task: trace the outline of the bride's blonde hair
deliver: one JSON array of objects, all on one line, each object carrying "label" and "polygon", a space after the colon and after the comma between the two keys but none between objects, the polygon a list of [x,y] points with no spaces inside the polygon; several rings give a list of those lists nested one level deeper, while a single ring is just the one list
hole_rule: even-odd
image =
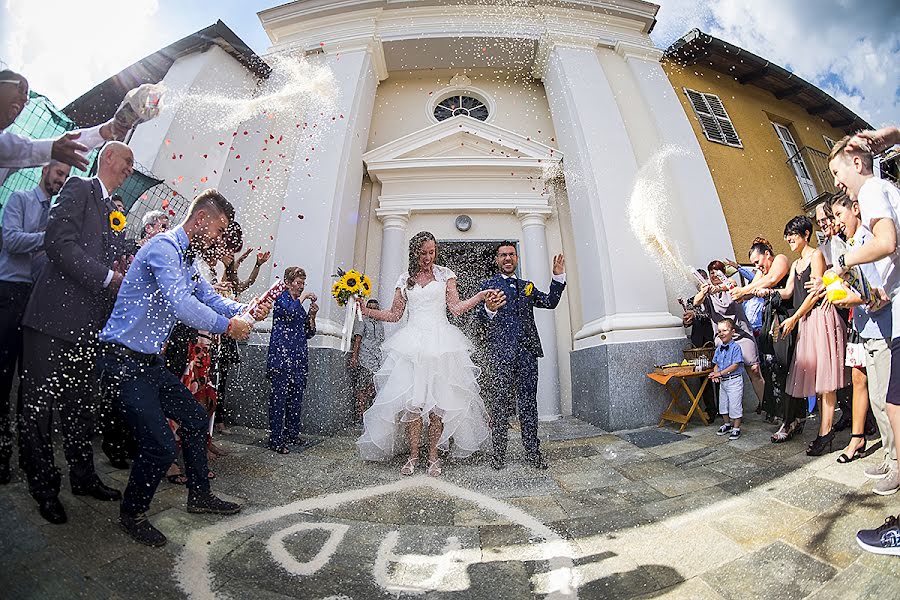
[{"label": "bride's blonde hair", "polygon": [[418,233],[410,240],[409,247],[409,264],[407,284],[407,289],[411,289],[415,284],[415,276],[419,270],[418,259],[421,249],[425,242],[430,241],[434,242],[436,246],[435,259],[437,258],[437,246],[435,237],[429,231],[423,231]]}]

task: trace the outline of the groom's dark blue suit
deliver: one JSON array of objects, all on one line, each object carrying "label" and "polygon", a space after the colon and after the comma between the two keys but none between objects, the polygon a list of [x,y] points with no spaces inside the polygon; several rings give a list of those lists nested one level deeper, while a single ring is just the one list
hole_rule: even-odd
[{"label": "groom's dark blue suit", "polygon": [[529,281],[513,277],[505,278],[499,274],[482,282],[481,289],[499,289],[505,293],[507,302],[491,319],[483,306],[477,310],[478,317],[486,325],[491,386],[492,439],[495,457],[502,461],[505,457],[508,438],[508,420],[513,407],[517,405],[522,433],[522,441],[529,459],[534,459],[540,456],[537,428],[538,419],[536,398],[538,375],[537,359],[544,356],[534,318],[534,308],[553,309],[559,304],[565,284],[557,281],[552,281],[549,293],[541,292]]}]

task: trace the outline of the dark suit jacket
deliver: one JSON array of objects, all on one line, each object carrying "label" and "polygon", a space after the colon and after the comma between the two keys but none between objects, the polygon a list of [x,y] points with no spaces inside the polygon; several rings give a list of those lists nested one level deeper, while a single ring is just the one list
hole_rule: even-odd
[{"label": "dark suit jacket", "polygon": [[542,347],[534,319],[534,308],[554,309],[560,301],[565,284],[552,281],[549,293],[540,292],[529,280],[516,279],[517,285],[513,287],[499,274],[482,282],[481,289],[499,288],[507,295],[507,304],[501,308],[493,319],[488,317],[483,305],[476,308],[478,317],[486,325],[488,332],[487,339],[492,355],[502,360],[514,357],[520,346],[538,358],[543,356]]},{"label": "dark suit jacket", "polygon": [[72,342],[86,343],[94,340],[110,315],[114,298],[103,286],[114,259],[113,232],[109,220],[110,212],[103,198],[99,182],[94,179],[72,177],[67,180],[50,212],[44,244],[48,260],[37,279],[23,317],[22,325],[52,336]]}]

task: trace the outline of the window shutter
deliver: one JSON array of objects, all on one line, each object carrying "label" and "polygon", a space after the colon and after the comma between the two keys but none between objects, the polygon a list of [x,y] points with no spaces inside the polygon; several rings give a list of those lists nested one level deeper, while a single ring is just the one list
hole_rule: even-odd
[{"label": "window shutter", "polygon": [[741,141],[719,97],[713,94],[702,93],[684,88],[685,93],[690,101],[707,139],[714,142],[737,147],[742,147]]}]

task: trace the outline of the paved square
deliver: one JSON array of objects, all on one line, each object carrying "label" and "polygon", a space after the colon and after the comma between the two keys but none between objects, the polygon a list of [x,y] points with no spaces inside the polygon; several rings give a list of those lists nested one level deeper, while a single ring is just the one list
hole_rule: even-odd
[{"label": "paved square", "polygon": [[[881,458],[878,453],[848,465],[836,465],[837,453],[818,458],[806,457],[802,440],[776,446],[768,443],[769,426],[751,415],[737,443],[715,436],[715,426],[691,425],[683,435],[651,429],[614,436],[571,418],[540,425],[549,471],[535,471],[521,464],[521,446],[511,440],[510,462],[502,473],[491,470],[485,456],[447,465],[441,478],[399,476],[400,458],[388,464],[363,463],[356,457],[353,430],[282,457],[259,446],[266,432],[238,428],[218,440],[231,454],[212,463],[214,492],[247,505],[241,515],[223,518],[186,513],[184,487],[162,483],[151,510],[151,521],[170,538],[163,549],[144,548],[130,540],[115,524],[119,507],[61,493],[70,518],[68,525],[54,526],[41,519],[19,472],[10,485],[0,487],[0,548],[5,564],[0,573],[3,596],[13,598],[371,598],[486,599],[535,597],[574,598],[840,598],[900,596],[900,560],[863,553],[853,539],[856,529],[878,525],[889,512],[898,512],[897,497],[875,496],[861,469]],[[111,469],[99,452],[96,462],[106,481],[122,489],[128,473]]]}]

